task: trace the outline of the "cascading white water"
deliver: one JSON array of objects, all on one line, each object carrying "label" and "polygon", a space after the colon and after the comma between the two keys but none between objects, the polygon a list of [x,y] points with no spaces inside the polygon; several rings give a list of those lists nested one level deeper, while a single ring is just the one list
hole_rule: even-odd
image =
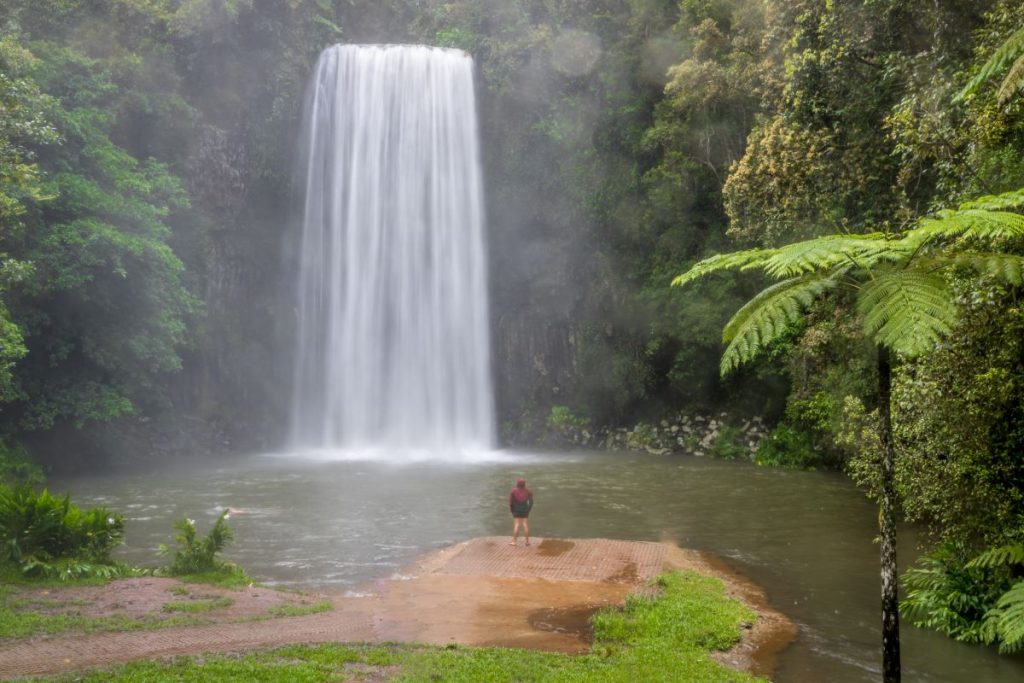
[{"label": "cascading white water", "polygon": [[472,61],[463,51],[417,46],[379,45],[336,45],[321,53],[307,95],[303,164],[299,171],[305,187],[299,290],[298,337],[292,420],[293,447],[310,449],[376,449],[481,450],[493,447],[493,403],[490,367],[484,213]]}]

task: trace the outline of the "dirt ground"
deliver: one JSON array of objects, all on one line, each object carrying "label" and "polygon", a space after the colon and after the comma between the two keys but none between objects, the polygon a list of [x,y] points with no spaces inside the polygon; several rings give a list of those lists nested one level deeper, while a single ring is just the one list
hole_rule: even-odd
[{"label": "dirt ground", "polygon": [[[776,654],[792,640],[796,630],[787,618],[770,607],[759,588],[710,556],[666,544],[595,539],[535,539],[531,547],[509,545],[507,537],[476,538],[427,555],[392,577],[378,580],[347,596],[301,595],[254,587],[236,591],[155,578],[129,579],[98,587],[38,591],[19,597],[35,600],[39,610],[76,609],[91,616],[163,614],[167,602],[229,598],[232,603],[201,614],[209,624],[153,630],[60,635],[0,641],[0,677],[11,677],[74,670],[142,658],[245,650],[294,643],[349,642],[398,642],[518,647],[577,653],[590,647],[589,617],[602,607],[621,604],[629,593],[650,590],[649,581],[666,568],[688,569],[723,579],[730,594],[748,604],[759,616],[743,633],[741,643],[719,657],[725,664],[760,674],[770,674]],[[280,606],[307,607],[325,599],[331,601],[332,611],[301,616],[264,619]]]},{"label": "dirt ground", "polygon": [[[306,610],[325,598],[321,596],[287,592],[255,586],[238,590],[207,585],[187,583],[172,578],[158,577],[144,577],[118,580],[102,586],[94,586],[22,590],[17,599],[25,601],[24,609],[43,614],[76,614],[92,618],[115,617],[161,621],[171,619],[182,614],[194,614],[212,622],[229,622],[255,618],[273,616],[275,610],[287,607]],[[215,609],[192,613],[187,606],[203,602],[222,604],[227,601],[231,602]]]}]

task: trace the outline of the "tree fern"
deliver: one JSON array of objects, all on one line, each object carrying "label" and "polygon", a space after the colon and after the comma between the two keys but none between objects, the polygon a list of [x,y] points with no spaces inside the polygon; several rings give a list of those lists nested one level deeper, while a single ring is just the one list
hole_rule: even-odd
[{"label": "tree fern", "polygon": [[941,211],[934,217],[924,218],[918,222],[918,227],[908,232],[905,239],[910,243],[921,244],[942,238],[970,237],[989,240],[999,238],[1024,238],[1024,215],[1005,211],[999,211],[969,208],[964,209]]},{"label": "tree fern", "polygon": [[956,318],[956,310],[948,285],[941,276],[916,270],[894,270],[882,273],[865,284],[857,301],[857,309],[864,317],[864,327],[868,336],[899,353],[910,356],[918,355],[928,350],[944,335],[949,332]]},{"label": "tree fern", "polygon": [[776,250],[764,260],[764,270],[773,277],[791,277],[814,271],[833,268],[842,264],[869,267],[884,258],[892,259],[901,257],[911,250],[900,250],[900,244],[886,238],[882,233],[861,235],[831,235],[787,245]]},{"label": "tree fern", "polygon": [[1001,84],[998,95],[1000,102],[1004,102],[1024,84],[1024,28],[1021,28],[1009,37],[993,54],[955,99],[959,101],[977,92],[983,84],[997,74],[1005,70],[1010,65],[1010,71]]},{"label": "tree fern", "polygon": [[750,250],[714,255],[697,263],[686,272],[674,278],[671,284],[675,286],[682,286],[712,273],[725,270],[744,270],[762,267],[765,261],[777,251],[772,249],[752,249]]},{"label": "tree fern", "polygon": [[835,277],[818,274],[811,274],[785,280],[765,289],[740,309],[726,325],[723,331],[723,341],[729,343],[722,357],[720,368],[723,375],[757,355],[765,346],[782,335],[790,325],[798,321],[814,300],[838,284]]},{"label": "tree fern", "polygon": [[989,642],[999,642],[999,652],[1004,653],[1010,653],[1024,650],[1024,581],[1018,581],[997,600],[996,606],[987,613],[985,619],[985,626],[986,636]]},{"label": "tree fern", "polygon": [[966,252],[953,255],[949,258],[923,259],[921,265],[927,267],[931,262],[936,269],[947,267],[962,268],[969,269],[980,275],[987,275],[1009,285],[1018,286],[1024,283],[1024,256],[987,252]]},{"label": "tree fern", "polygon": [[997,93],[997,98],[1000,103],[1005,103],[1009,101],[1017,91],[1024,87],[1024,55],[1021,55],[1011,67],[1009,72],[1004,78]]},{"label": "tree fern", "polygon": [[996,195],[985,195],[966,202],[958,207],[962,209],[1006,210],[1024,206],[1024,188],[1011,191]]},{"label": "tree fern", "polygon": [[1024,256],[973,250],[970,246],[1010,238],[1024,238],[1024,215],[1008,210],[1024,205],[1024,188],[1009,192],[977,198],[918,220],[913,228],[901,236],[879,233],[825,236],[770,249],[753,249],[708,257],[674,279],[673,285],[683,285],[718,271],[759,269],[779,283],[770,286],[741,309],[725,327],[722,338],[728,343],[720,365],[724,374],[753,358],[800,316],[814,298],[842,283],[857,288],[857,310],[865,317],[865,332],[875,342],[908,357],[924,353],[951,329],[957,312],[952,293],[944,278],[946,270],[966,267],[981,275],[994,277],[1009,285],[1024,285]]},{"label": "tree fern", "polygon": [[969,567],[990,568],[1000,566],[1005,566],[1024,565],[1024,544],[1012,544],[994,548],[982,553],[970,561],[966,566]]}]

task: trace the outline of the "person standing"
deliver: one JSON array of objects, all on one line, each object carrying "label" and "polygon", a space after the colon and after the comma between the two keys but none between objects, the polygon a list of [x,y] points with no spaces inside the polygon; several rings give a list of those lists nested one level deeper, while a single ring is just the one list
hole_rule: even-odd
[{"label": "person standing", "polygon": [[525,479],[519,478],[509,496],[509,505],[514,521],[513,539],[510,545],[517,545],[520,523],[523,527],[526,547],[530,545],[529,536],[528,516],[534,502],[532,492],[526,488]]}]

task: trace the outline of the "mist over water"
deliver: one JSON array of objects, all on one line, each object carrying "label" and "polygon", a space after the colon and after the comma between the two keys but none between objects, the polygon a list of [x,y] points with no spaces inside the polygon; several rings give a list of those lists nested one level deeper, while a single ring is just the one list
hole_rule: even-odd
[{"label": "mist over water", "polygon": [[472,58],[462,51],[418,46],[336,45],[321,53],[308,89],[300,173],[304,192],[297,342],[290,447],[296,451],[376,453],[490,450],[494,441],[493,395],[490,365],[484,211]]}]

